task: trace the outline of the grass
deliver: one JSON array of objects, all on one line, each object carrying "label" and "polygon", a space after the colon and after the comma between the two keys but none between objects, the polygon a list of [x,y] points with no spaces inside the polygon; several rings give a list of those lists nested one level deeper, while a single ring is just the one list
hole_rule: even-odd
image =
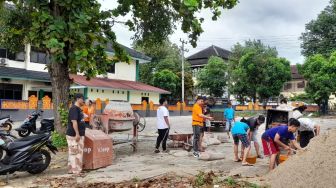
[{"label": "grass", "polygon": [[65,135],[62,135],[58,133],[55,131],[53,132],[52,133],[52,142],[55,147],[59,148],[63,148],[67,147],[67,143]]}]

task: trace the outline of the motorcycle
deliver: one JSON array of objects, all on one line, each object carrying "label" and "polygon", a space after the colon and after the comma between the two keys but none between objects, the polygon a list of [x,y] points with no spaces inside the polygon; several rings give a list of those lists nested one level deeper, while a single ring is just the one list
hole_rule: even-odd
[{"label": "motorcycle", "polygon": [[41,116],[43,112],[44,111],[41,110],[34,112],[25,119],[23,123],[19,128],[15,129],[20,137],[25,137],[30,135],[30,133],[39,134],[54,131],[54,119],[42,119],[40,123],[41,125],[40,129],[37,129],[36,126],[36,122],[37,118]]},{"label": "motorcycle", "polygon": [[[13,135],[9,132],[8,131],[0,130],[0,145],[5,144],[9,144],[10,142],[14,142],[17,138],[17,137]],[[3,158],[4,154],[4,150],[0,147],[0,161]]]},{"label": "motorcycle", "polygon": [[10,116],[4,116],[6,117],[1,117],[0,120],[0,128],[1,130],[10,131],[12,130],[13,124],[12,125],[13,121],[12,121]]},{"label": "motorcycle", "polygon": [[6,156],[0,161],[0,175],[7,175],[7,181],[8,179],[8,174],[11,174],[17,171],[25,171],[31,174],[37,174],[42,172],[47,169],[50,163],[51,159],[50,152],[43,148],[47,147],[54,155],[58,151],[56,147],[52,145],[51,137],[51,133],[44,133],[42,134],[34,135],[16,140],[7,144],[3,142],[1,143],[0,148],[6,152]]}]

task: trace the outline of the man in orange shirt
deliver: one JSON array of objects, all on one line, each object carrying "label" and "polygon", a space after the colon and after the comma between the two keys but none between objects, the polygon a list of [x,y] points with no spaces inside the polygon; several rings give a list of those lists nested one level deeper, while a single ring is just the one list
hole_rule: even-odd
[{"label": "man in orange shirt", "polygon": [[213,118],[204,115],[202,109],[203,103],[204,105],[204,101],[203,97],[199,96],[198,98],[197,96],[196,102],[193,107],[192,112],[192,118],[193,136],[193,146],[194,154],[193,152],[194,157],[199,157],[199,151],[201,143],[200,144],[201,129],[203,128],[204,124],[204,120],[207,119],[211,120]]},{"label": "man in orange shirt", "polygon": [[91,116],[96,113],[94,112],[95,110],[93,104],[94,103],[90,100],[88,98],[85,102],[85,106],[83,106],[82,111],[83,109],[84,116],[84,120],[86,128],[91,128],[90,121]]}]

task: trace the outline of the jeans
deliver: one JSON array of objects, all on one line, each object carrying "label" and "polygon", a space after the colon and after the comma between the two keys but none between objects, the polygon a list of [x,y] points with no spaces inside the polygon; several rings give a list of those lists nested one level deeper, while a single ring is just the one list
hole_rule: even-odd
[{"label": "jeans", "polygon": [[159,136],[157,138],[156,145],[156,149],[160,149],[159,148],[162,140],[162,149],[165,150],[166,150],[166,143],[169,133],[169,129],[167,128],[165,129],[158,129]]},{"label": "jeans", "polygon": [[200,126],[195,125],[197,126],[192,126],[193,128],[193,148],[194,152],[198,152],[199,151],[200,137],[202,127]]}]

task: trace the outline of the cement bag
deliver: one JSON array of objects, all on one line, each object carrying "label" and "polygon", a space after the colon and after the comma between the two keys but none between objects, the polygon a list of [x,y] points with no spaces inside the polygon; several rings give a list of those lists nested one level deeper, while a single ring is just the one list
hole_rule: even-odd
[{"label": "cement bag", "polygon": [[187,151],[180,150],[176,151],[171,151],[168,153],[176,157],[184,157],[188,156],[188,152]]},{"label": "cement bag", "polygon": [[225,158],[225,154],[223,153],[206,152],[205,152],[201,152],[203,153],[200,153],[200,155],[198,159],[201,160],[207,161],[216,160],[223,159]]},{"label": "cement bag", "polygon": [[208,152],[201,152],[198,159],[201,160],[205,160],[206,161],[210,160],[210,156]]}]

